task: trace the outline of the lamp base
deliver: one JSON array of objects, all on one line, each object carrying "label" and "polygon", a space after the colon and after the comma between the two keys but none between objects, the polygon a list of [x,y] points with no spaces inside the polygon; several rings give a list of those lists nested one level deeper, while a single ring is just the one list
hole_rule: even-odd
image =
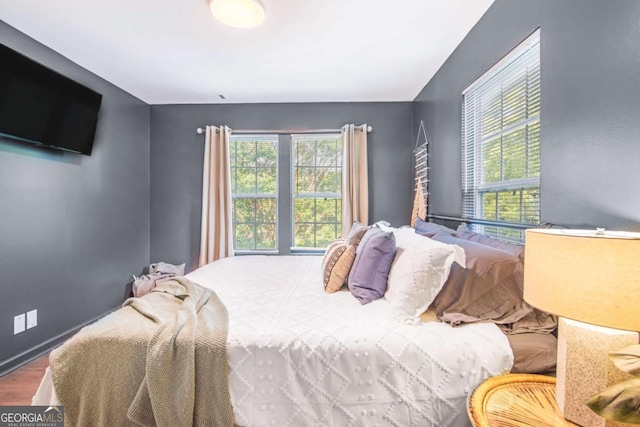
[{"label": "lamp base", "polygon": [[634,377],[615,367],[608,356],[608,352],[619,350],[630,345],[639,344],[638,333],[599,327],[567,319],[560,318],[558,332],[558,351],[556,397],[557,402],[562,413],[565,418],[584,427],[598,427],[629,426],[629,424],[609,421],[592,412],[584,403],[587,399],[608,387],[627,380]]}]

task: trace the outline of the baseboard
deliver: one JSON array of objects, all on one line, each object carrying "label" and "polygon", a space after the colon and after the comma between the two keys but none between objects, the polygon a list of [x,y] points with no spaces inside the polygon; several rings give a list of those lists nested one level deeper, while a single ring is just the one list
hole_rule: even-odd
[{"label": "baseboard", "polygon": [[111,310],[110,312],[103,314],[65,332],[47,340],[37,346],[23,352],[4,361],[0,362],[0,377],[1,377],[24,365],[50,351],[61,344],[85,326],[91,324],[115,310]]}]

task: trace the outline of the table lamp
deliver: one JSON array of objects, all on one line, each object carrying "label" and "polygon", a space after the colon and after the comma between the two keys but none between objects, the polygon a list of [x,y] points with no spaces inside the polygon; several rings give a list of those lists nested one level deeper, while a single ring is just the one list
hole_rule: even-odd
[{"label": "table lamp", "polygon": [[584,427],[629,425],[605,420],[591,411],[584,403],[588,398],[610,386],[631,378],[628,374],[616,368],[608,357],[608,352],[618,350],[629,345],[638,344],[638,332],[640,328],[640,233],[560,229],[528,229],[525,234],[524,300],[539,309],[559,316],[556,400],[565,418]]}]

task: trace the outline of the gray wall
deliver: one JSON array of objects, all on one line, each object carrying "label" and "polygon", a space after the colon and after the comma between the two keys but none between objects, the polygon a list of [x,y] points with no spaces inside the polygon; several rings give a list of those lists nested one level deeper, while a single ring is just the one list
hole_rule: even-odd
[{"label": "gray wall", "polygon": [[[0,42],[103,94],[103,99],[92,157],[44,149],[0,138],[0,314],[0,373],[47,349],[66,333],[120,305],[125,298],[125,288],[130,274],[138,274],[150,260],[149,159],[149,106],[61,56],[0,21]],[[38,326],[13,336],[13,316],[33,309],[38,309]]]},{"label": "gray wall", "polygon": [[238,129],[313,129],[338,128],[347,123],[360,124],[366,122],[374,127],[368,138],[370,190],[370,221],[387,220],[396,225],[408,223],[411,211],[412,173],[411,167],[412,151],[412,103],[329,103],[307,104],[240,104],[218,105],[160,105],[151,107],[151,260],[178,263],[186,262],[189,270],[197,267],[200,239],[201,201],[204,136],[196,134],[196,128],[208,125],[226,125]]},{"label": "gray wall", "polygon": [[640,179],[640,140],[640,3],[636,0],[497,0],[414,101],[414,136],[421,118],[425,122],[430,144],[430,213],[460,216],[461,212],[461,91],[537,28],[541,27],[541,221],[576,227],[602,226],[613,229],[639,230],[640,226],[640,200],[638,186]]}]

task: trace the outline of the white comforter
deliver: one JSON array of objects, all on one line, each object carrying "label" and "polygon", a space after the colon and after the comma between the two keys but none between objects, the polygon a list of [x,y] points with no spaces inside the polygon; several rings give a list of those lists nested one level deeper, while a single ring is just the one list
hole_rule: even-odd
[{"label": "white comforter", "polygon": [[[391,318],[390,308],[384,299],[363,306],[345,289],[333,294],[324,294],[320,269],[321,257],[303,256],[270,257],[264,256],[244,256],[221,260],[190,273],[188,278],[215,291],[227,307],[230,319],[228,341],[229,379],[236,424],[243,426],[399,426],[432,426],[436,427],[468,425],[464,400],[469,392],[487,377],[509,371],[513,362],[513,356],[505,335],[493,324],[477,324],[453,328],[443,323],[429,322],[413,325],[400,324]],[[49,404],[56,396],[48,386],[39,389],[40,404]]]}]

